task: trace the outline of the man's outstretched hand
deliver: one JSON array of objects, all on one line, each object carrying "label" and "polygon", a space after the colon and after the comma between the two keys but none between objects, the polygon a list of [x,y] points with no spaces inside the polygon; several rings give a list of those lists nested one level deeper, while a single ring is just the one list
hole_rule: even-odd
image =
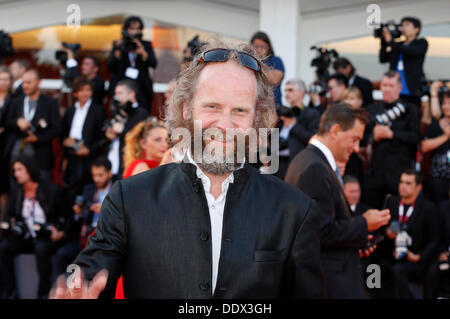
[{"label": "man's outstretched hand", "polygon": [[[108,271],[104,269],[98,272],[91,282],[86,281],[88,280],[84,280],[84,276],[81,270],[79,271],[81,272],[79,278],[75,278],[75,276],[71,276],[68,280],[63,274],[57,280],[57,287],[51,290],[49,296],[50,299],[97,299],[106,286],[108,275]],[[69,286],[68,288],[68,281],[70,281]]]}]

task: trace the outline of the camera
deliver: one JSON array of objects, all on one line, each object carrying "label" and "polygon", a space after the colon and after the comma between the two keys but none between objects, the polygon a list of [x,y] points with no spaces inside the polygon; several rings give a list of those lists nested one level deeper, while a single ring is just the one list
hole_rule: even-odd
[{"label": "camera", "polygon": [[310,84],[307,88],[307,93],[315,94],[319,94],[321,96],[325,95],[327,93],[327,89],[325,83],[323,82],[315,81],[314,83]]},{"label": "camera", "polygon": [[[67,52],[63,50],[57,50],[55,54],[55,59],[59,61],[61,65],[65,66],[68,58]],[[81,48],[81,44],[77,43],[70,43],[62,42],[62,47],[69,49],[70,49],[75,55],[80,48]]]},{"label": "camera", "polygon": [[11,238],[24,237],[28,230],[27,227],[23,221],[19,221],[7,222],[5,221],[0,223],[0,230],[6,235]]},{"label": "camera", "polygon": [[187,47],[183,50],[184,54],[183,61],[186,62],[190,62],[194,59],[192,58],[201,51],[203,46],[207,44],[206,43],[199,40],[199,35],[197,35],[187,43]]},{"label": "camera", "polygon": [[6,33],[2,30],[0,30],[0,63],[2,57],[7,57],[12,56],[16,53],[15,52],[12,45],[12,38],[8,35],[10,34]]},{"label": "camera", "polygon": [[391,34],[393,39],[400,38],[402,34],[401,29],[401,24],[398,24],[393,21],[389,21],[386,23],[381,23],[379,27],[374,30],[374,37],[377,38],[383,38],[383,34],[382,32],[384,27],[387,27]]},{"label": "camera", "polygon": [[317,55],[311,62],[311,66],[316,68],[317,82],[325,88],[326,88],[326,82],[329,75],[328,69],[331,63],[333,58],[340,57],[337,51],[333,49],[329,49],[321,47],[312,46],[309,50],[313,50],[317,51]]},{"label": "camera", "polygon": [[133,35],[131,35],[125,31],[122,31],[123,44],[122,45],[123,50],[127,52],[131,51],[135,51],[137,49],[137,45],[134,41],[134,39],[139,39],[137,40],[141,41],[143,37],[143,35],[142,33],[138,33]]},{"label": "camera", "polygon": [[124,105],[120,105],[121,102],[114,97],[110,105],[110,110],[113,115],[110,120],[105,120],[103,126],[103,130],[106,131],[110,127],[112,127],[114,132],[119,135],[123,132],[126,121],[127,121],[128,115],[132,108],[132,103],[128,100]]},{"label": "camera", "polygon": [[[437,80],[443,84],[438,90],[438,94],[441,94],[445,92],[449,91],[450,80],[448,79],[445,79],[441,80]],[[422,94],[425,95],[430,95],[430,87],[433,81],[429,80],[425,80],[421,82],[422,86]]]},{"label": "camera", "polygon": [[393,121],[398,118],[405,113],[406,113],[406,109],[405,106],[398,102],[395,106],[381,114],[376,115],[376,122],[381,125],[388,125]]}]

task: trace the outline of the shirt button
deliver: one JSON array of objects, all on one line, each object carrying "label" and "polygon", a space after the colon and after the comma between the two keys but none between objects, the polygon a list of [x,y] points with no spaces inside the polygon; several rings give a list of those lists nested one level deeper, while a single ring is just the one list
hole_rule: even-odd
[{"label": "shirt button", "polygon": [[232,242],[232,239],[228,237],[226,237],[225,240],[227,242]]},{"label": "shirt button", "polygon": [[203,231],[200,235],[200,239],[203,241],[207,241],[209,238],[209,237],[208,233],[204,232]]},{"label": "shirt button", "polygon": [[213,205],[210,207],[214,210],[215,209],[215,205]]},{"label": "shirt button", "polygon": [[199,284],[199,288],[203,291],[208,291],[210,287],[210,286],[208,282],[204,283],[201,283]]}]

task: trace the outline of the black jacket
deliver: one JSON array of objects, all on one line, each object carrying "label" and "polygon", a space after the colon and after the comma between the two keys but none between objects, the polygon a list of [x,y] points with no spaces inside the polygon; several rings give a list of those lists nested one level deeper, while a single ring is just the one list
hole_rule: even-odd
[{"label": "black jacket", "polygon": [[[381,48],[379,54],[380,63],[384,63],[389,62],[389,69],[396,71],[398,60],[400,53],[403,53],[404,72],[409,91],[414,96],[421,96],[421,82],[424,78],[423,66],[428,46],[427,39],[421,38],[412,41],[409,45],[405,46],[402,44],[405,42],[397,42],[393,41],[386,43],[383,39],[381,42]],[[392,50],[388,52],[388,47]]]},{"label": "black jacket", "polygon": [[[412,246],[408,248],[411,252],[421,255],[421,262],[426,264],[433,260],[437,255],[437,250],[439,243],[439,215],[434,204],[426,199],[425,199],[421,193],[416,200],[413,212],[407,223],[407,233],[412,237]],[[398,196],[393,196],[390,207],[391,220],[390,223],[387,227],[394,221],[399,221],[399,204],[402,199]],[[389,254],[391,257],[395,247],[394,241],[386,237],[384,244],[390,247]]]},{"label": "black jacket", "polygon": [[[72,148],[68,148],[64,147],[65,156],[68,160],[68,163],[66,171],[67,183],[70,184],[81,180],[86,176],[90,177],[90,164],[93,159],[105,153],[107,142],[104,132],[102,128],[103,124],[106,119],[106,113],[103,107],[92,102],[85,119],[82,131],[82,138],[84,145],[88,148],[90,152],[89,156],[83,157],[76,156]],[[76,108],[72,106],[67,109],[62,121],[61,144],[68,136],[69,138],[72,123]]]},{"label": "black jacket", "polygon": [[450,200],[448,200],[441,203],[440,202],[439,208],[440,217],[439,215],[440,232],[440,239],[438,249],[438,253],[445,252],[443,251],[448,251],[450,246]]},{"label": "black jacket", "polygon": [[109,269],[109,279],[103,296],[112,296],[118,276],[123,274],[124,292],[126,298],[272,298],[287,297],[314,298],[323,296],[323,281],[319,259],[319,240],[318,227],[313,201],[296,189],[269,175],[262,175],[248,164],[235,172],[234,183],[230,184],[225,205],[218,277],[215,292],[211,290],[212,268],[211,226],[207,202],[201,180],[197,178],[195,165],[187,163],[164,165],[115,183],[102,205],[102,209],[95,235],[89,239],[89,244],[74,261],[83,268],[87,279],[92,279],[95,274],[103,268]]},{"label": "black jacket", "polygon": [[4,101],[3,105],[0,109],[0,155],[3,157],[9,157],[9,155],[6,151],[7,144],[8,140],[9,131],[7,127],[6,126],[7,122],[8,114],[11,108],[12,97],[11,95],[7,95]]},{"label": "black jacket", "polygon": [[[149,68],[156,68],[157,64],[157,60],[151,42],[147,41],[141,41],[149,57],[144,61],[140,55],[137,55],[135,68],[140,72],[136,81],[139,87],[138,97],[140,97],[140,103],[150,103],[153,95],[153,82],[149,73]],[[108,70],[112,73],[110,83],[110,94],[114,96],[114,90],[117,82],[126,78],[125,73],[127,68],[131,66],[128,54],[128,52],[121,49],[121,54],[120,59],[116,58],[114,53],[117,48],[114,42],[112,48],[107,64]],[[145,105],[145,109],[149,109],[150,106]]]},{"label": "black jacket", "polygon": [[373,86],[371,81],[358,75],[355,75],[355,77],[354,81],[351,86],[356,87],[360,90],[362,95],[363,101],[363,107],[365,107],[370,104],[373,103]]},{"label": "black jacket", "polygon": [[[290,152],[290,161],[302,150],[307,146],[310,139],[313,135],[317,133],[319,125],[321,113],[315,108],[311,107],[305,107],[300,113],[297,117],[297,122],[294,126],[290,131],[289,139],[288,143]],[[295,109],[301,110],[297,108]]]},{"label": "black jacket", "polygon": [[285,180],[290,184],[295,186],[316,201],[317,207],[320,217],[320,223],[321,259],[325,277],[328,297],[333,298],[364,298],[364,289],[363,276],[358,249],[366,245],[368,232],[366,221],[362,216],[356,216],[351,210],[341,185],[323,153],[316,147],[310,144],[294,158],[289,167]]},{"label": "black jacket", "polygon": [[[52,140],[60,134],[60,120],[59,109],[56,100],[43,94],[40,94],[37,103],[35,114],[31,122],[36,131],[35,134],[38,138],[37,142],[33,144],[36,162],[37,162],[40,169],[50,170],[53,166],[53,157]],[[6,127],[11,133],[8,139],[6,151],[7,153],[11,152],[15,142],[27,136],[26,132],[21,132],[17,125],[17,119],[24,116],[24,101],[25,95],[23,95],[13,100],[6,123]]]},{"label": "black jacket", "polygon": [[[414,105],[400,101],[405,107],[407,112],[392,121],[391,128],[394,134],[393,139],[385,139],[373,143],[373,153],[370,165],[369,175],[375,177],[371,182],[380,186],[387,185],[390,193],[396,193],[400,176],[403,170],[411,167],[415,159],[415,153],[421,138],[420,131],[420,117],[417,109]],[[381,114],[392,108],[396,104],[389,104],[382,102],[376,102],[369,105],[367,109],[370,115],[370,123],[367,128],[367,133],[373,137],[373,129],[376,123],[376,115]]]}]

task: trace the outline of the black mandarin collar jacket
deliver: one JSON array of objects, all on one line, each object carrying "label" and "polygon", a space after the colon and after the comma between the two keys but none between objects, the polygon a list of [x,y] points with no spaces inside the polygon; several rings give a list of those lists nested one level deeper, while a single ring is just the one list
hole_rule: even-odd
[{"label": "black mandarin collar jacket", "polygon": [[164,165],[138,175],[116,182],[104,202],[96,232],[90,239],[89,244],[80,254],[74,262],[83,268],[86,279],[91,280],[96,273],[105,267],[109,272],[108,284],[101,297],[112,297],[118,277],[123,274],[125,298],[278,298],[282,297],[319,298],[324,296],[324,287],[320,259],[319,227],[314,202],[300,191],[275,177],[261,174],[248,164],[235,172],[235,179],[228,189],[224,211],[221,250],[216,288],[213,293],[211,286],[212,270],[211,227],[208,206],[201,181],[197,178],[194,165],[187,163]]}]

